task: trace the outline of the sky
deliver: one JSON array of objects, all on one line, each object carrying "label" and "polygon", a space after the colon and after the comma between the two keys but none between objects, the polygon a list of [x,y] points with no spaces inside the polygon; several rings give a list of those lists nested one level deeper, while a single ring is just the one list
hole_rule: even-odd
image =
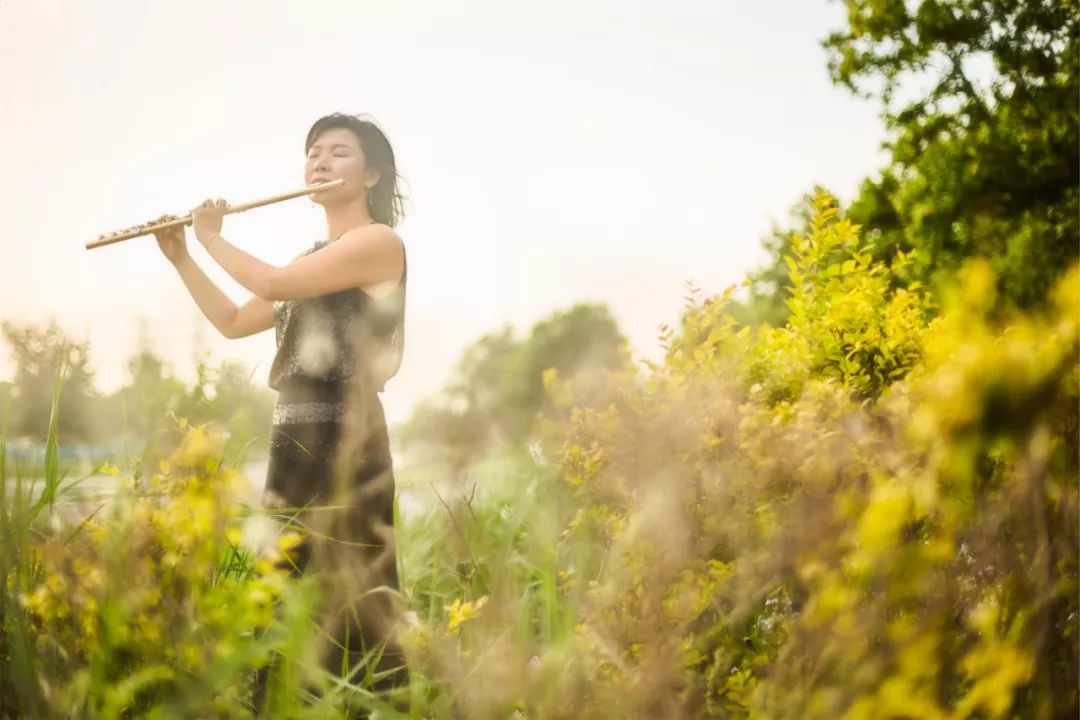
[{"label": "sky", "polygon": [[[0,320],[57,324],[78,341],[89,340],[96,387],[108,393],[126,381],[125,363],[144,336],[184,381],[194,380],[196,356],[241,361],[265,388],[275,349],[274,330],[232,341],[221,337],[201,312],[151,235],[87,251],[86,242],[168,213],[183,215],[205,199],[220,197],[235,205],[303,187],[304,139],[315,119],[333,112],[367,114],[384,130],[394,148],[407,214],[397,228],[407,247],[409,267],[404,364],[381,396],[390,423],[407,420],[416,402],[445,386],[462,351],[480,336],[511,324],[522,338],[534,323],[580,302],[607,303],[637,358],[659,360],[658,325],[677,322],[688,280],[709,294],[721,291],[767,261],[760,241],[802,195],[820,183],[845,202],[886,161],[878,106],[830,83],[821,39],[844,23],[843,4],[834,0],[631,0],[291,1],[0,0]],[[223,236],[268,264],[282,265],[327,234],[324,211],[303,197],[224,217]],[[205,272],[239,306],[251,295],[208,256],[189,231],[188,249]],[[8,349],[0,339],[0,380],[11,380],[14,368]]]}]

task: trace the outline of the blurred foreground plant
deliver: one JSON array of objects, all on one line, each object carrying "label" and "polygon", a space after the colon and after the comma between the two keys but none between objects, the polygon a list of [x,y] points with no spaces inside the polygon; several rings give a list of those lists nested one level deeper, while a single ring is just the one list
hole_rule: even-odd
[{"label": "blurred foreground plant", "polygon": [[[5,559],[0,655],[5,681],[2,698],[4,711],[32,717],[117,717],[148,713],[190,717],[247,717],[251,670],[294,640],[312,601],[301,584],[289,579],[282,550],[292,546],[295,533],[285,532],[256,558],[242,543],[242,512],[237,500],[246,490],[246,481],[233,470],[221,467],[222,436],[203,425],[192,427],[180,420],[183,436],[177,451],[144,483],[130,477],[107,504],[75,523],[65,522],[51,504],[31,504],[20,488],[0,509]],[[55,480],[53,493],[60,497],[65,489]],[[119,470],[107,464],[102,471],[116,475]],[[275,622],[276,613],[288,622]]]},{"label": "blurred foreground plant", "polygon": [[[794,237],[788,262],[791,318],[782,328],[739,328],[725,308],[734,289],[700,303],[691,296],[679,332],[664,328],[665,360],[643,378],[635,368],[546,380],[560,411],[547,426],[547,453],[558,456],[567,490],[578,504],[563,538],[598,550],[562,560],[568,597],[581,604],[571,675],[585,691],[572,699],[579,717],[946,718],[1076,715],[1078,686],[1077,481],[1078,324],[1080,271],[1075,265],[1057,285],[1047,313],[991,319],[994,285],[988,262],[971,261],[941,298],[930,298],[917,282],[891,291],[893,273],[911,259],[899,253],[891,266],[873,260],[860,245],[859,227],[837,217],[834,199],[819,190],[809,237]],[[940,302],[940,317],[928,322],[933,303]]]}]

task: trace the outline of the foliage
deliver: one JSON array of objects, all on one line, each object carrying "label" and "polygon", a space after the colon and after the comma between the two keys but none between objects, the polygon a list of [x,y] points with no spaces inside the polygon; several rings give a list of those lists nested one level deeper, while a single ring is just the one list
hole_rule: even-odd
[{"label": "foliage", "polygon": [[[1035,2],[1024,0],[846,0],[848,24],[825,40],[832,80],[865,97],[881,97],[891,159],[876,178],[865,180],[849,211],[852,221],[880,232],[874,243],[874,257],[889,258],[897,250],[916,250],[910,277],[931,285],[948,279],[967,257],[987,257],[995,274],[999,304],[1032,308],[1044,302],[1054,281],[1076,259],[1080,235],[1080,72],[1080,8],[1074,0]],[[766,243],[773,257],[770,267],[756,275],[753,301],[739,315],[750,322],[783,319],[782,287],[775,284],[788,243],[775,233]],[[795,230],[805,227],[796,219]]]},{"label": "foliage", "polygon": [[556,312],[534,325],[524,340],[518,341],[509,327],[482,337],[466,348],[457,364],[455,375],[438,398],[427,398],[419,404],[408,423],[401,428],[402,445],[417,459],[446,461],[459,469],[502,444],[519,445],[527,440],[545,400],[542,376],[543,370],[554,367],[564,374],[572,374],[582,367],[615,367],[622,359],[626,344],[607,308],[601,305],[579,304],[565,311]]},{"label": "foliage", "polygon": [[[66,491],[55,477],[37,502],[31,503],[18,482],[11,507],[0,507],[4,560],[0,565],[4,586],[0,608],[0,675],[17,682],[0,688],[0,706],[23,717],[128,717],[133,713],[172,716],[248,717],[248,684],[254,668],[290,641],[305,613],[305,586],[292,582],[287,573],[288,551],[296,544],[297,532],[284,532],[256,558],[242,542],[245,527],[237,500],[246,491],[246,480],[219,464],[223,438],[205,425],[190,427],[183,420],[177,429],[185,432],[177,449],[146,482],[130,477],[110,503],[87,517],[62,515],[55,503]],[[276,613],[292,620],[291,626],[274,621]],[[102,471],[117,476],[120,469],[108,464]]]},{"label": "foliage", "polygon": [[[581,716],[752,717],[1051,717],[1077,712],[1077,481],[1078,315],[1080,271],[1075,265],[1057,286],[1046,313],[994,318],[996,278],[985,260],[966,265],[930,320],[931,296],[917,282],[893,289],[892,269],[863,252],[855,225],[838,217],[831,198],[819,191],[808,237],[795,237],[789,261],[790,321],[781,328],[741,328],[726,310],[733,290],[688,307],[679,332],[665,328],[666,359],[643,377],[632,367],[564,382],[549,373],[550,388],[565,412],[549,424],[548,451],[556,454],[577,509],[565,533],[604,549],[598,556],[579,556],[565,569],[570,595],[580,599],[580,643],[574,669],[586,679]],[[898,253],[893,268],[913,260]]]},{"label": "foliage", "polygon": [[[415,615],[405,637],[413,688],[412,717],[503,717],[577,718],[573,700],[582,691],[565,672],[573,647],[576,606],[562,591],[558,567],[560,556],[572,551],[559,537],[571,510],[557,482],[555,466],[542,462],[522,448],[505,447],[470,467],[468,486],[433,487],[433,506],[400,525],[399,544],[404,571],[403,586]],[[434,474],[427,465],[404,473],[403,484],[419,485],[415,473]]]},{"label": "foliage", "polygon": [[[226,359],[214,364],[208,356],[196,359],[196,380],[190,387],[173,375],[164,360],[144,338],[127,363],[128,379],[117,391],[105,395],[94,386],[89,368],[90,343],[74,343],[53,321],[46,327],[3,322],[3,329],[16,369],[13,383],[0,383],[0,420],[7,420],[10,436],[21,441],[43,442],[50,415],[52,387],[55,375],[60,372],[67,390],[61,397],[59,435],[63,445],[93,445],[92,462],[100,460],[110,449],[141,447],[139,460],[127,469],[137,476],[144,474],[144,468],[155,468],[169,451],[157,449],[165,434],[164,423],[178,415],[197,423],[212,423],[230,429],[230,448],[236,457],[266,455],[267,435],[274,399],[273,392],[252,383],[252,374],[240,363]],[[15,465],[19,457],[13,452],[8,465]]]},{"label": "foliage", "polygon": [[[1002,307],[993,263],[976,259],[931,288],[912,276],[920,250],[881,257],[829,194],[819,189],[807,201],[806,232],[792,235],[782,263],[786,321],[776,326],[747,327],[731,311],[734,286],[702,301],[693,287],[678,328],[662,327],[663,361],[631,363],[615,334],[588,353],[574,339],[605,325],[602,313],[560,314],[519,345],[509,333],[485,337],[461,362],[463,406],[446,407],[445,441],[468,460],[458,474],[432,462],[395,472],[400,489],[431,485],[433,499],[418,515],[404,519],[395,505],[402,591],[410,604],[402,637],[409,659],[411,716],[497,718],[1043,718],[1076,716],[1080,683],[1080,426],[1080,265],[1073,263],[1035,310]],[[359,679],[333,680],[307,668],[313,583],[289,581],[272,561],[298,538],[286,532],[262,561],[249,554],[236,506],[236,475],[221,464],[224,436],[181,421],[179,447],[151,477],[132,472],[106,511],[64,513],[68,489],[55,451],[61,403],[54,383],[43,482],[32,488],[4,473],[5,433],[0,441],[0,716],[247,716],[249,671],[279,649],[286,660],[269,696],[276,717],[338,717],[357,705],[400,718]],[[516,443],[473,442],[451,423],[504,422],[521,408],[499,409],[510,397],[527,406]],[[145,357],[146,378],[161,369]]]},{"label": "foliage", "polygon": [[16,437],[32,433],[41,434],[48,425],[54,376],[58,368],[63,368],[69,389],[62,399],[59,431],[65,436],[86,439],[95,438],[91,407],[95,395],[92,385],[93,373],[89,368],[89,342],[78,343],[66,338],[54,319],[45,327],[23,326],[8,321],[0,322],[0,329],[9,346],[16,368],[13,384],[18,390],[18,402],[14,404],[14,414],[9,423]]}]

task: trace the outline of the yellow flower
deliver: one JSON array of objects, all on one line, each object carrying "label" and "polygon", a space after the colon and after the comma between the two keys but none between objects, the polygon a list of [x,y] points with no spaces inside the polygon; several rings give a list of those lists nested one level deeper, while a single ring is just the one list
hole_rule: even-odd
[{"label": "yellow flower", "polygon": [[486,594],[475,601],[470,601],[462,603],[460,599],[456,599],[452,605],[443,606],[449,613],[449,620],[447,630],[447,636],[454,634],[462,623],[476,616],[478,612],[486,603],[489,597]]},{"label": "yellow flower", "polygon": [[180,430],[187,430],[189,426],[187,418],[183,418],[176,416],[174,412],[170,410],[168,413],[169,417],[171,418]]},{"label": "yellow flower", "polygon": [[100,472],[115,477],[119,474],[119,468],[116,466],[109,462],[105,462],[100,468]]},{"label": "yellow flower", "polygon": [[212,468],[221,455],[223,443],[223,439],[220,434],[208,429],[206,423],[189,428],[183,437],[180,446],[169,460],[170,463],[187,468]]},{"label": "yellow flower", "polygon": [[287,531],[280,534],[277,541],[277,546],[280,551],[285,552],[303,543],[304,539],[303,535],[295,531]]}]

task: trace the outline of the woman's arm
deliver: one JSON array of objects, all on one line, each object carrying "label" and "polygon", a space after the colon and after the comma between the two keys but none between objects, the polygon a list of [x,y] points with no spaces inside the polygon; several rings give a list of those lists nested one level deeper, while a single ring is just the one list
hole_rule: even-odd
[{"label": "woman's arm", "polygon": [[273,328],[275,324],[274,303],[253,295],[246,303],[238,308],[226,336],[231,339],[237,339],[245,337]]},{"label": "woman's arm", "polygon": [[[404,250],[402,240],[391,227],[381,224],[370,224],[346,231],[338,240],[282,268],[275,268],[269,273],[263,297],[269,300],[301,300],[329,294],[356,287],[364,288],[381,282],[396,280],[401,277],[404,267]],[[218,238],[210,247],[232,248]]]},{"label": "woman's arm", "polygon": [[222,218],[228,206],[220,197],[216,202],[209,199],[191,211],[192,223],[199,241],[214,260],[239,283],[255,295],[267,301],[300,300],[334,293],[347,288],[367,286],[400,277],[403,271],[404,251],[400,236],[388,225],[373,223],[345,231],[337,241],[299,261],[282,268],[269,265],[228,242],[221,236]]},{"label": "woman's arm", "polygon": [[[224,337],[231,339],[244,337],[273,327],[273,316],[272,303],[255,296],[242,307],[238,307],[214,284],[189,255],[185,254],[175,265],[189,291],[204,314]],[[306,249],[290,261],[290,265],[307,253]]]},{"label": "woman's arm", "polygon": [[189,255],[185,254],[175,265],[180,276],[192,296],[203,313],[223,336],[229,337],[230,329],[238,307],[214,284]]},{"label": "woman's arm", "polygon": [[258,297],[271,301],[278,299],[269,297],[269,286],[272,274],[280,268],[264,262],[228,242],[219,232],[204,243],[204,247],[213,259],[241,285]]}]

